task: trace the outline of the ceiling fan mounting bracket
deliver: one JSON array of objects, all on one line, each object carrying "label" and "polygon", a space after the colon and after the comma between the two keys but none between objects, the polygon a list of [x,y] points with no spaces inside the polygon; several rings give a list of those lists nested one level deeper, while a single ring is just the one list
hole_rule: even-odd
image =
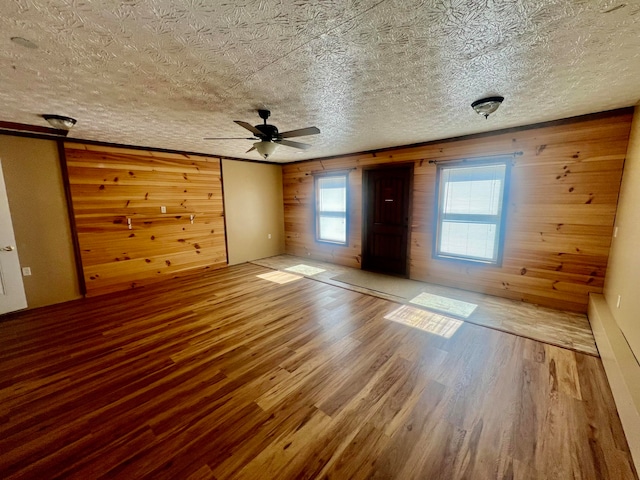
[{"label": "ceiling fan mounting bracket", "polygon": [[265,125],[267,120],[270,116],[270,111],[265,109],[259,109],[258,112],[259,115],[262,120],[263,118]]}]

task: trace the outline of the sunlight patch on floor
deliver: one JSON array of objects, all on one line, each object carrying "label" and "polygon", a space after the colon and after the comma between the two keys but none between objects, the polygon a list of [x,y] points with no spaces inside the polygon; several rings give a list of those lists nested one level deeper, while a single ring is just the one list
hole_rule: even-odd
[{"label": "sunlight patch on floor", "polygon": [[404,324],[446,338],[451,338],[463,323],[463,321],[441,315],[405,305],[384,316],[384,318],[395,322]]},{"label": "sunlight patch on floor", "polygon": [[423,292],[410,300],[411,303],[430,309],[464,318],[468,318],[478,306],[475,304],[466,302],[450,298]]},{"label": "sunlight patch on floor", "polygon": [[280,284],[284,284],[298,280],[303,278],[305,278],[301,276],[279,271],[273,271],[265,274],[257,275],[257,277],[266,280],[276,283]]},{"label": "sunlight patch on floor", "polygon": [[285,269],[286,271],[298,273],[304,275],[311,276],[326,271],[326,270],[319,268],[303,264],[299,264]]}]

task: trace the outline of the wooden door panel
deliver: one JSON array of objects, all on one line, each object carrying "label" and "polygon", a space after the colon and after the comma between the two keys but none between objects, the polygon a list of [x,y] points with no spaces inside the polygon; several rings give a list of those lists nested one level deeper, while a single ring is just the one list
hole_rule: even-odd
[{"label": "wooden door panel", "polygon": [[410,197],[413,165],[399,167],[385,168],[365,171],[363,188],[364,200],[365,218],[363,245],[363,268],[388,273],[403,275],[407,275],[408,228],[409,224]]}]

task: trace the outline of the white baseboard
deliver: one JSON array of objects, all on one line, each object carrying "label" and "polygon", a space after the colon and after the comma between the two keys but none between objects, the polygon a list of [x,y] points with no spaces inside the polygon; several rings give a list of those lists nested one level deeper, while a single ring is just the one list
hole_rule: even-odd
[{"label": "white baseboard", "polygon": [[612,392],[634,463],[637,471],[640,472],[640,366],[618,326],[603,295],[599,294],[590,294],[588,310],[588,315],[597,345]]}]

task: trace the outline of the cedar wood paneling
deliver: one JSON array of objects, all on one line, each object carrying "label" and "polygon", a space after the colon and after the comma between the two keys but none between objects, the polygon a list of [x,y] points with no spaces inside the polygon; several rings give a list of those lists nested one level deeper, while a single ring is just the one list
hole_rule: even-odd
[{"label": "cedar wood paneling", "polygon": [[[622,172],[633,112],[623,110],[509,132],[466,138],[298,163],[283,166],[286,253],[359,268],[361,251],[362,207],[362,166],[414,161],[413,205],[410,247],[410,278],[534,303],[555,308],[586,312],[589,292],[602,292]],[[436,168],[429,160],[450,160],[512,153],[517,151],[523,154],[514,158],[512,165],[503,261],[500,267],[433,259],[431,255],[433,230]],[[314,239],[312,172],[353,168],[349,175],[350,195],[350,212],[349,245],[344,247],[316,243]]]},{"label": "cedar wood paneling", "polygon": [[[140,286],[189,270],[221,267],[226,265],[225,235],[220,160],[215,158],[66,143],[65,150],[73,208],[86,285],[87,295],[101,294]],[[161,205],[166,207],[166,214],[161,213]],[[131,230],[127,227],[131,219]]]}]

